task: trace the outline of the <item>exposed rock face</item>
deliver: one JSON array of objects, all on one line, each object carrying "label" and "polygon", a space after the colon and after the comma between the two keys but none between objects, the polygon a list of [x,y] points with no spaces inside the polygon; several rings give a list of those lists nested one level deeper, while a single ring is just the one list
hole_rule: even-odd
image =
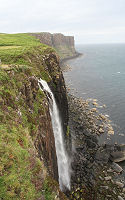
[{"label": "exposed rock face", "polygon": [[57,33],[55,34],[53,34],[52,37],[53,43],[53,47],[65,46],[65,45],[70,48],[72,53],[75,54],[76,53],[74,45],[74,36],[64,36],[63,34]]},{"label": "exposed rock face", "polygon": [[[38,122],[36,126],[38,127],[35,137],[34,142],[36,148],[40,158],[42,159],[42,157],[43,157],[45,161],[51,175],[57,180],[58,180],[58,174],[57,163],[55,147],[55,142],[52,127],[51,120],[49,112],[49,105],[47,100],[45,96],[44,99],[42,101],[41,109],[39,106],[39,113],[37,117],[37,122]],[[38,101],[37,97],[39,89],[38,83],[38,79],[36,77],[32,76],[31,78],[30,76],[28,82],[25,83],[23,88],[21,91],[22,94],[26,104],[29,108],[30,112],[27,113],[27,115],[29,123],[30,123],[32,118],[34,107],[34,101]],[[34,135],[34,133],[32,130],[31,135]],[[44,113],[42,109],[44,107],[45,112]]]},{"label": "exposed rock face", "polygon": [[112,150],[110,155],[110,159],[115,162],[121,162],[125,160],[125,145],[115,145],[113,150]]},{"label": "exposed rock face", "polygon": [[74,42],[74,36],[64,36],[63,34],[59,33],[57,33],[53,34],[44,32],[42,33],[31,33],[31,35],[32,35],[39,39],[41,43],[48,45],[56,49],[59,54],[61,58],[62,59],[70,57],[73,57],[77,55],[77,53],[75,49]]},{"label": "exposed rock face", "polygon": [[48,69],[50,76],[51,74],[52,80],[49,84],[49,85],[55,96],[56,100],[60,113],[62,120],[63,127],[64,131],[65,134],[66,132],[66,131],[68,123],[68,106],[66,90],[64,78],[61,70],[59,66],[59,59],[56,54],[50,54],[45,58],[45,62]]},{"label": "exposed rock face", "polygon": [[[27,59],[31,61],[32,65],[35,66],[35,71],[32,72],[32,68],[27,69],[27,71],[23,73],[24,72],[15,72],[12,68],[16,69],[16,65],[11,67],[7,69],[7,73],[13,81],[13,78],[17,84],[16,86],[17,88],[13,91],[17,90],[17,96],[15,101],[23,102],[23,106],[19,104],[16,109],[18,110],[21,120],[23,115],[27,119],[26,126],[30,127],[30,134],[33,140],[33,142],[37,150],[40,159],[44,160],[50,174],[54,179],[58,180],[58,173],[56,153],[55,146],[55,141],[53,132],[51,119],[49,111],[49,103],[47,98],[45,94],[39,89],[38,82],[38,78],[43,78],[47,77],[49,86],[53,92],[59,108],[60,110],[60,114],[62,118],[62,125],[65,133],[67,128],[68,120],[68,107],[66,91],[64,80],[59,64],[59,59],[55,52],[48,52],[43,55],[42,56],[38,50],[35,55],[28,55]],[[12,102],[11,98],[5,98],[4,103],[8,105],[11,103],[14,104],[14,100]],[[63,137],[66,138],[66,133]],[[35,74],[34,72],[38,73],[39,75]],[[18,89],[18,85],[20,85],[19,87]],[[0,101],[3,102],[3,100]]]},{"label": "exposed rock face", "polygon": [[[46,97],[42,102],[42,107],[44,107],[45,111],[44,115],[40,115],[38,119],[39,121],[39,125],[37,135],[35,141],[35,145],[39,153],[39,156],[43,155],[49,170],[52,176],[57,180],[58,180],[58,173],[57,162],[55,146],[54,134],[53,133],[51,120],[49,112],[49,103]],[[41,60],[42,64],[44,64],[46,72],[48,73],[51,78],[51,79],[48,83],[50,87],[54,94],[60,113],[62,120],[62,124],[64,132],[65,133],[67,128],[68,120],[68,107],[66,91],[64,79],[59,65],[59,59],[57,55],[53,52],[53,53],[46,54]],[[38,82],[35,81],[35,78],[30,78],[31,84],[33,90],[32,91],[34,92],[33,86],[37,85],[38,88]],[[69,139],[67,138],[66,137],[66,133],[64,137],[67,141]]]}]

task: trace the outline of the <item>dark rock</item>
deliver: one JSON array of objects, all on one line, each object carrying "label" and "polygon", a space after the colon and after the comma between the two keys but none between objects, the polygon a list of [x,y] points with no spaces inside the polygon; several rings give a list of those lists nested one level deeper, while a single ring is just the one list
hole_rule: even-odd
[{"label": "dark rock", "polygon": [[102,151],[101,153],[99,149],[96,154],[96,159],[99,161],[101,161],[105,163],[108,163],[110,155],[106,152],[108,151]]},{"label": "dark rock", "polygon": [[96,143],[91,140],[87,140],[86,143],[87,141],[87,146],[90,148],[95,148],[96,147]]},{"label": "dark rock", "polygon": [[110,160],[116,162],[116,163],[121,162],[125,160],[125,152],[118,151],[116,152],[112,152],[110,155]]},{"label": "dark rock", "polygon": [[114,171],[118,173],[121,173],[123,170],[119,165],[113,162],[111,166]]}]

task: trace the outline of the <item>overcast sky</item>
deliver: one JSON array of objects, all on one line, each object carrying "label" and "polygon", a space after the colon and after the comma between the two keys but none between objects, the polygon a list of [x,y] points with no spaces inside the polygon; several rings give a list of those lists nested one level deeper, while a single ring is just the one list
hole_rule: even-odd
[{"label": "overcast sky", "polygon": [[0,0],[0,32],[10,33],[25,32],[59,32],[63,33],[67,35],[74,35],[76,43],[108,43],[115,42],[113,43],[124,42],[125,44],[125,0]]}]

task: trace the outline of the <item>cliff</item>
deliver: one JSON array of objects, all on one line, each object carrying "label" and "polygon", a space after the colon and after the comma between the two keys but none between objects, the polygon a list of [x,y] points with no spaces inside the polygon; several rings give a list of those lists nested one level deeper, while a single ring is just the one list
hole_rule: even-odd
[{"label": "cliff", "polygon": [[62,60],[63,59],[74,57],[78,55],[78,54],[75,49],[74,38],[74,36],[64,36],[63,34],[59,33],[52,34],[50,33],[45,32],[41,33],[32,33],[30,34],[36,37],[36,38],[40,40],[40,42],[47,45],[52,47],[56,50]]},{"label": "cliff", "polygon": [[[68,114],[66,90],[62,73],[59,66],[59,59],[55,51],[51,48],[42,44],[33,37],[27,34],[1,34],[0,37],[1,42],[0,47],[0,58],[2,62],[0,65],[0,198],[8,200],[13,199],[63,199],[61,200],[67,199],[64,194],[60,190],[58,184],[58,172],[54,138],[49,110],[49,104],[46,96],[43,91],[39,90],[38,81],[41,78],[47,81],[52,90],[55,95],[58,106],[60,109],[60,114],[62,117],[62,123],[66,134],[68,118]],[[65,133],[65,138],[67,141],[67,136]]]}]

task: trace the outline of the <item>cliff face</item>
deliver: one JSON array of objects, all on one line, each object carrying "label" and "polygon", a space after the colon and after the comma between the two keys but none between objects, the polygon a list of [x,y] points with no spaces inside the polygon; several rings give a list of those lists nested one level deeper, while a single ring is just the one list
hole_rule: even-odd
[{"label": "cliff face", "polygon": [[48,45],[56,49],[61,58],[62,59],[63,59],[75,56],[77,55],[77,53],[75,49],[74,41],[74,37],[72,36],[64,36],[64,35],[60,33],[56,33],[54,34],[43,32],[45,33],[32,33],[30,34],[36,37],[36,38],[40,40],[41,43]]},{"label": "cliff face", "polygon": [[[54,137],[49,110],[49,103],[46,96],[43,91],[40,90],[38,83],[39,78],[46,80],[54,93],[60,112],[64,129],[66,132],[68,119],[66,90],[62,73],[59,66],[59,59],[54,50],[46,46],[41,44],[35,40],[35,46],[33,45],[22,53],[24,46],[20,50],[18,47],[18,53],[15,55],[16,49],[10,47],[4,38],[1,38],[5,43],[6,48],[0,49],[0,58],[2,58],[2,64],[0,67],[0,158],[0,181],[0,198],[5,199],[49,199],[55,199],[57,194],[59,199],[65,200],[66,198],[63,193],[60,192],[58,184],[54,180],[58,180],[58,171]],[[18,46],[18,37],[20,46],[22,36],[22,44],[28,43],[28,35],[24,35],[20,34],[17,38],[16,35],[11,35],[9,42],[11,42],[13,36]],[[29,44],[34,42],[34,39],[31,35],[29,39]],[[8,43],[9,34],[1,37],[7,37],[7,41]],[[6,52],[7,45],[9,46],[8,50]],[[67,135],[65,133],[65,139],[67,139]]]}]

